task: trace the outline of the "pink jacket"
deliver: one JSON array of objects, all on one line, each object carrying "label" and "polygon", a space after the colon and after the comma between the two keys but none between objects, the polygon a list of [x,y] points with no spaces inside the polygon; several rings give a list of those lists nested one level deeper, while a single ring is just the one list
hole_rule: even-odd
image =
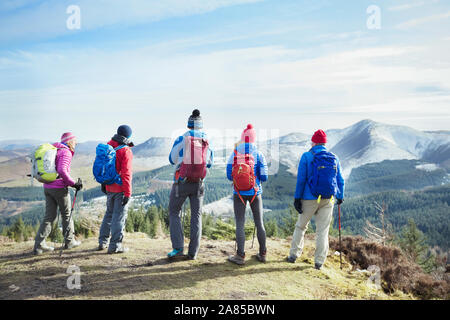
[{"label": "pink jacket", "polygon": [[55,164],[56,164],[56,170],[59,176],[58,179],[50,183],[44,184],[44,188],[55,189],[60,188],[64,188],[68,186],[74,186],[75,182],[70,175],[70,167],[72,159],[74,152],[67,146],[61,143],[57,142],[52,145],[58,148]]}]

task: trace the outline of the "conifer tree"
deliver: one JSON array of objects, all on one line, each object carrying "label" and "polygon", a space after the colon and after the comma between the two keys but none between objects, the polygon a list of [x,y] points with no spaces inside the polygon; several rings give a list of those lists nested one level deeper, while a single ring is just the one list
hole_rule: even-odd
[{"label": "conifer tree", "polygon": [[427,239],[423,233],[418,229],[413,219],[408,219],[408,225],[403,228],[397,240],[397,242],[400,247],[405,253],[409,259],[415,262],[421,266],[424,271],[431,272],[434,266],[434,256],[429,253],[429,247],[427,244]]}]

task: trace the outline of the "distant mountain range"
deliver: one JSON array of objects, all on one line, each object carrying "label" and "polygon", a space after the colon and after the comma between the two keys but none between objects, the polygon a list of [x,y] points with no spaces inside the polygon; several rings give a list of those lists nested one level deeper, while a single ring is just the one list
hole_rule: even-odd
[{"label": "distant mountain range", "polygon": [[[340,158],[343,171],[345,176],[349,176],[352,169],[365,164],[379,162],[385,160],[416,159],[435,164],[444,168],[450,168],[450,131],[421,131],[405,126],[390,125],[369,120],[363,120],[343,129],[331,129],[326,131],[328,138],[327,147]],[[260,149],[266,156],[269,162],[277,161],[289,167],[289,171],[295,174],[301,154],[310,149],[311,145],[310,139],[312,134],[296,132],[272,140],[259,142]],[[168,155],[173,143],[172,139],[164,137],[152,137],[143,143],[136,145],[133,149],[134,157],[142,160],[137,160],[141,167],[148,165],[155,159],[152,169],[156,167],[165,165],[165,159]],[[4,162],[14,159],[11,163],[17,163],[18,159],[27,155],[38,145],[44,142],[36,140],[7,140],[0,142],[0,162],[5,167],[9,166]],[[89,141],[77,144],[77,155],[94,158],[96,146],[101,141]],[[229,151],[216,150],[218,163],[225,161]],[[279,150],[271,150],[278,144]]]},{"label": "distant mountain range", "polygon": [[[446,131],[428,132],[419,131],[405,126],[388,125],[370,120],[363,120],[347,128],[326,130],[328,140],[327,147],[339,157],[344,175],[349,176],[352,169],[365,164],[379,162],[386,160],[415,159],[433,163],[445,168],[450,168],[450,132]],[[279,161],[289,167],[291,172],[296,174],[298,164],[302,153],[308,151],[311,147],[310,141],[312,134],[308,135],[301,133],[292,133],[279,138]],[[271,145],[276,142],[272,140],[269,144],[263,142],[259,148],[267,155],[268,161],[272,160]]]},{"label": "distant mountain range", "polygon": [[404,126],[398,126],[383,124],[369,120],[365,120],[343,130],[331,130],[326,134],[331,135],[341,136],[338,142],[331,147],[331,151],[335,153],[340,157],[344,170],[360,166],[364,164],[378,162],[385,160],[416,159],[434,163],[444,166],[450,167],[450,134],[445,132],[424,132]]},{"label": "distant mountain range", "polygon": [[0,150],[4,151],[19,150],[27,149],[31,149],[38,146],[44,142],[37,140],[27,139],[24,139],[20,140],[6,140],[0,141]]},{"label": "distant mountain range", "polygon": [[138,145],[133,148],[133,155],[137,157],[154,157],[161,156],[168,157],[172,147],[173,142],[170,138],[160,137],[152,137],[143,143]]}]

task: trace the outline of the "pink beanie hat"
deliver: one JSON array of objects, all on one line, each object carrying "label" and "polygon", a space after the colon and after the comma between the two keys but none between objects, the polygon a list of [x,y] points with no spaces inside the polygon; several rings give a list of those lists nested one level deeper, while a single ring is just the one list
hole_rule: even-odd
[{"label": "pink beanie hat", "polygon": [[245,128],[241,136],[241,141],[245,142],[254,143],[255,143],[256,139],[256,133],[252,125],[253,124],[248,124],[246,130]]},{"label": "pink beanie hat", "polygon": [[64,133],[61,137],[61,143],[66,143],[71,140],[75,138],[76,138],[74,134],[70,132],[68,132]]}]

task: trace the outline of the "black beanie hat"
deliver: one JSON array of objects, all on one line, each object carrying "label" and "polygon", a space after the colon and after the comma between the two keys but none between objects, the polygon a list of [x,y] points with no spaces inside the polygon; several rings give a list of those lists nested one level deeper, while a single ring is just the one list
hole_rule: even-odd
[{"label": "black beanie hat", "polygon": [[121,125],[117,130],[117,134],[123,136],[127,138],[127,139],[131,137],[132,133],[132,132],[131,128],[127,125]]}]

